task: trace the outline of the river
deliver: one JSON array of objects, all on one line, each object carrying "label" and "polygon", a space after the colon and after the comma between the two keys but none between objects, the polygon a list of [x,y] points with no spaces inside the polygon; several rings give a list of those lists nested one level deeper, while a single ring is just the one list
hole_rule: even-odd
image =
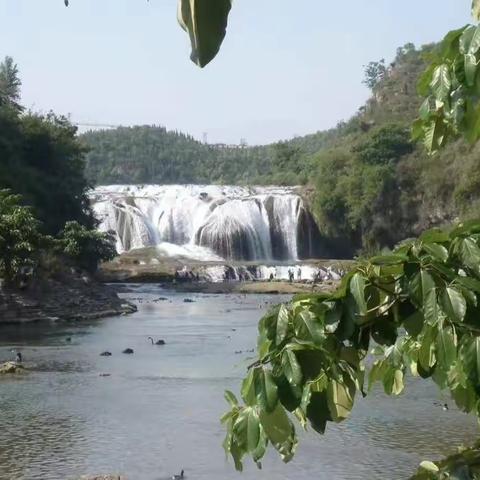
[{"label": "river", "polygon": [[[224,433],[218,419],[227,408],[222,396],[225,387],[237,391],[250,354],[235,354],[255,347],[257,320],[269,304],[282,300],[279,296],[194,295],[192,303],[184,303],[185,294],[167,292],[151,285],[136,285],[122,295],[139,304],[137,314],[87,323],[40,324],[18,327],[3,327],[0,332],[0,360],[12,359],[11,349],[17,347],[23,352],[28,374],[0,380],[0,479],[51,480],[72,479],[84,474],[123,473],[131,480],[151,480],[167,478],[184,468],[187,479],[198,480],[254,480],[307,479],[344,480],[403,479],[413,472],[422,458],[434,459],[451,452],[459,444],[472,441],[477,433],[476,421],[452,408],[445,412],[433,402],[447,402],[429,382],[410,380],[407,393],[397,398],[388,398],[378,389],[366,399],[357,400],[351,419],[343,424],[330,426],[323,438],[311,432],[303,433],[296,458],[285,466],[273,451],[266,458],[261,472],[247,459],[245,472],[240,475],[226,459],[221,446]],[[147,336],[166,339],[166,346],[152,346]],[[134,348],[134,355],[121,354],[126,347]],[[113,352],[111,357],[98,356],[104,349]]]}]

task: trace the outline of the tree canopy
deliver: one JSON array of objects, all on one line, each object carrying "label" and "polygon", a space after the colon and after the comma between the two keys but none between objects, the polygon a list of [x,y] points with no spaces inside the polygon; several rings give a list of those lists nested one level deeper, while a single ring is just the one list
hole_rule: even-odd
[{"label": "tree canopy", "polygon": [[89,185],[85,177],[85,149],[78,140],[76,127],[71,124],[67,118],[50,113],[41,115],[30,112],[25,113],[19,102],[21,83],[16,65],[11,57],[6,57],[0,66],[0,276],[9,282],[14,281],[22,267],[36,266],[44,250],[65,257],[70,262],[90,271],[94,271],[99,261],[111,259],[115,251],[110,235],[94,231],[95,222],[89,203],[87,193]]}]

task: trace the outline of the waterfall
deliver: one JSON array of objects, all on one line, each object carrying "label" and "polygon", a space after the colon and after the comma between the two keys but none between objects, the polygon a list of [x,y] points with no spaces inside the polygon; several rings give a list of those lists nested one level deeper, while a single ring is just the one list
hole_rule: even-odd
[{"label": "waterfall", "polygon": [[157,185],[114,185],[94,188],[90,194],[92,206],[102,231],[115,231],[117,241],[117,249],[119,253],[133,249],[156,245],[166,251],[191,253],[208,260],[219,259],[252,261],[295,260],[312,257],[311,239],[319,234],[314,222],[305,222],[306,209],[302,199],[294,187],[259,187],[176,185],[161,186]]}]

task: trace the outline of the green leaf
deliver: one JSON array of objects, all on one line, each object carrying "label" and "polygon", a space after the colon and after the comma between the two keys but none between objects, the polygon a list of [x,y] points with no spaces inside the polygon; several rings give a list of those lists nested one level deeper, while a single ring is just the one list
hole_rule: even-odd
[{"label": "green leaf", "polygon": [[474,388],[469,385],[465,387],[460,385],[452,390],[452,395],[458,408],[462,411],[466,413],[470,413],[475,409],[477,402],[477,396]]},{"label": "green leaf", "polygon": [[451,321],[462,322],[465,317],[467,305],[465,299],[459,290],[453,287],[448,287],[443,290],[440,297],[441,301],[442,308],[444,312]]},{"label": "green leaf", "polygon": [[467,85],[471,87],[474,86],[477,72],[477,67],[478,65],[475,54],[466,54],[464,57],[465,64],[464,69],[465,67],[465,74]]},{"label": "green leaf", "polygon": [[250,452],[252,453],[253,460],[258,463],[264,456],[265,455],[268,443],[267,438],[260,423],[260,425],[259,432],[260,430],[259,441],[257,447],[254,451]]},{"label": "green leaf", "polygon": [[277,322],[276,341],[276,345],[280,345],[286,337],[288,330],[290,319],[290,312],[286,305],[282,304],[279,311],[278,316]]},{"label": "green leaf", "polygon": [[431,291],[435,289],[435,282],[433,278],[428,271],[423,269],[414,276],[409,285],[409,289],[417,305],[421,306],[426,304],[428,296]]},{"label": "green leaf", "polygon": [[254,409],[249,409],[248,413],[247,430],[247,447],[249,452],[253,452],[257,449],[260,437],[260,423],[258,415]]},{"label": "green leaf", "polygon": [[424,128],[424,144],[426,149],[428,153],[433,154],[439,150],[444,144],[446,131],[445,126],[443,119],[437,117],[433,119],[430,123],[426,124]]},{"label": "green leaf", "polygon": [[458,253],[463,263],[474,271],[479,273],[480,269],[480,249],[475,241],[471,238],[468,237],[461,240],[457,247]]},{"label": "green leaf", "polygon": [[470,47],[472,40],[473,37],[476,30],[475,26],[471,25],[467,27],[466,27],[462,34],[460,38],[459,45],[459,49],[460,53],[464,55],[468,53],[469,53]]},{"label": "green leaf", "polygon": [[367,304],[365,298],[365,280],[362,274],[358,272],[353,275],[350,281],[350,291],[354,298],[358,309],[358,313],[362,316],[365,316],[367,312]]},{"label": "green leaf", "polygon": [[425,251],[433,257],[442,262],[445,262],[448,258],[448,250],[443,246],[436,243],[431,243],[427,244],[424,244],[423,247],[424,251]]},{"label": "green leaf", "polygon": [[178,20],[182,28],[189,33],[192,51],[191,54],[191,60],[201,67],[205,66],[215,57],[219,50],[225,36],[228,18],[231,7],[231,0],[179,0],[178,9]]},{"label": "green leaf", "polygon": [[472,290],[477,293],[480,293],[480,281],[469,277],[465,277],[459,276],[455,279],[455,282],[466,288],[470,290]]},{"label": "green leaf", "polygon": [[256,404],[256,395],[254,382],[255,374],[255,370],[251,368],[242,383],[241,394],[243,400],[248,406],[252,406]]},{"label": "green leaf", "polygon": [[442,230],[438,229],[432,229],[424,232],[420,235],[419,240],[423,243],[425,248],[425,244],[440,243],[448,242],[450,239],[448,234]]},{"label": "green leaf", "polygon": [[[428,121],[430,119],[430,115],[432,112],[431,104],[431,100],[428,96],[422,103],[420,108],[419,111],[420,116],[420,120],[424,121]],[[417,135],[413,135],[417,138],[423,133],[423,127],[422,129]],[[419,126],[423,126],[423,122],[420,122]]]},{"label": "green leaf", "polygon": [[468,98],[466,102],[466,107],[464,121],[465,128],[464,129],[464,135],[468,142],[472,144],[476,142],[480,137],[480,105]]},{"label": "green leaf", "polygon": [[354,401],[355,388],[354,385],[349,387],[345,384],[332,379],[327,386],[327,401],[329,410],[334,421],[338,423],[346,419],[350,414],[353,407]]},{"label": "green leaf", "polygon": [[[420,345],[418,360],[421,367],[425,372],[429,372],[431,368],[435,365],[436,360],[435,351],[435,342],[437,334],[437,328],[430,325],[426,325],[424,334],[421,339],[421,347]],[[421,374],[420,368],[419,373]]]},{"label": "green leaf", "polygon": [[226,390],[224,394],[224,396],[227,402],[233,407],[237,407],[238,405],[238,401],[236,397],[231,391],[227,390]]},{"label": "green leaf", "polygon": [[370,263],[374,265],[384,266],[385,265],[396,265],[401,264],[408,260],[408,257],[404,255],[400,255],[392,254],[391,255],[387,255],[377,256],[369,259]]},{"label": "green leaf", "polygon": [[438,304],[437,297],[436,289],[431,289],[427,294],[423,306],[424,318],[426,322],[430,325],[435,325],[438,321],[440,317],[440,309]]},{"label": "green leaf", "polygon": [[277,446],[287,443],[294,430],[284,408],[279,403],[276,408],[271,413],[261,410],[259,415],[261,424],[270,442],[277,448]]},{"label": "green leaf", "polygon": [[444,372],[448,372],[451,367],[456,359],[457,355],[456,339],[453,331],[451,327],[448,326],[440,329],[437,335],[436,342],[436,348],[437,364]]},{"label": "green leaf", "polygon": [[326,427],[327,422],[333,420],[328,404],[327,395],[326,391],[321,392],[315,392],[311,393],[309,403],[307,407],[306,413],[312,427],[315,431],[321,434],[324,434]]},{"label": "green leaf", "polygon": [[476,54],[480,48],[480,27],[478,26],[473,29],[473,33],[471,37],[470,43],[468,47],[468,52],[466,53],[472,54]]},{"label": "green leaf", "polygon": [[442,101],[448,100],[450,94],[451,88],[451,83],[450,70],[447,64],[442,64],[435,68],[430,86],[437,100]]},{"label": "green leaf", "polygon": [[254,387],[258,405],[267,412],[272,412],[276,407],[278,403],[278,391],[271,372],[267,371],[262,368],[254,368]]},{"label": "green leaf", "polygon": [[476,337],[468,340],[466,346],[462,349],[463,357],[463,361],[465,366],[465,370],[469,373],[469,376],[475,385],[480,385],[480,337]]},{"label": "green leaf", "polygon": [[389,395],[398,395],[402,393],[404,389],[404,373],[402,369],[398,368],[389,368],[385,373],[383,381],[385,393]]},{"label": "green leaf", "polygon": [[324,336],[323,328],[315,315],[311,311],[307,310],[303,310],[295,317],[294,322],[295,332],[299,339],[304,340],[310,340],[316,343],[321,343]]},{"label": "green leaf", "polygon": [[292,385],[297,386],[301,384],[302,380],[302,373],[301,368],[297,360],[296,356],[294,352],[290,350],[286,350],[283,354],[281,360],[283,371],[288,381]]},{"label": "green leaf", "polygon": [[421,332],[424,326],[424,317],[422,311],[417,311],[411,315],[404,320],[403,323],[404,328],[411,337],[416,338]]},{"label": "green leaf", "polygon": [[242,449],[247,450],[248,448],[248,423],[249,413],[251,410],[251,408],[245,408],[240,411],[233,425],[233,434],[235,443]]},{"label": "green leaf", "polygon": [[278,390],[279,401],[284,408],[290,412],[294,412],[300,405],[303,391],[302,390],[303,385],[301,386],[297,386],[290,384],[285,375],[275,376],[275,380]]}]

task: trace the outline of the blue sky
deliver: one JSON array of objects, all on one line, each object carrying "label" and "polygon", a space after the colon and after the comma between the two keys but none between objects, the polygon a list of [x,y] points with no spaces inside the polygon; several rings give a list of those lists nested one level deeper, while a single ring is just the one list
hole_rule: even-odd
[{"label": "blue sky", "polygon": [[23,104],[37,110],[70,114],[73,121],[115,124],[157,124],[190,133],[200,140],[206,131],[209,142],[238,143],[242,137],[250,144],[265,143],[328,128],[352,115],[369,95],[362,83],[363,66],[371,60],[392,59],[397,47],[409,42],[419,45],[440,39],[450,29],[459,27],[469,21],[470,0],[235,0],[226,39],[219,56],[203,71],[190,62],[188,39],[176,22],[176,0],[70,0],[71,6],[65,9],[62,0],[0,0],[0,56],[11,55],[19,65],[23,82]]}]

